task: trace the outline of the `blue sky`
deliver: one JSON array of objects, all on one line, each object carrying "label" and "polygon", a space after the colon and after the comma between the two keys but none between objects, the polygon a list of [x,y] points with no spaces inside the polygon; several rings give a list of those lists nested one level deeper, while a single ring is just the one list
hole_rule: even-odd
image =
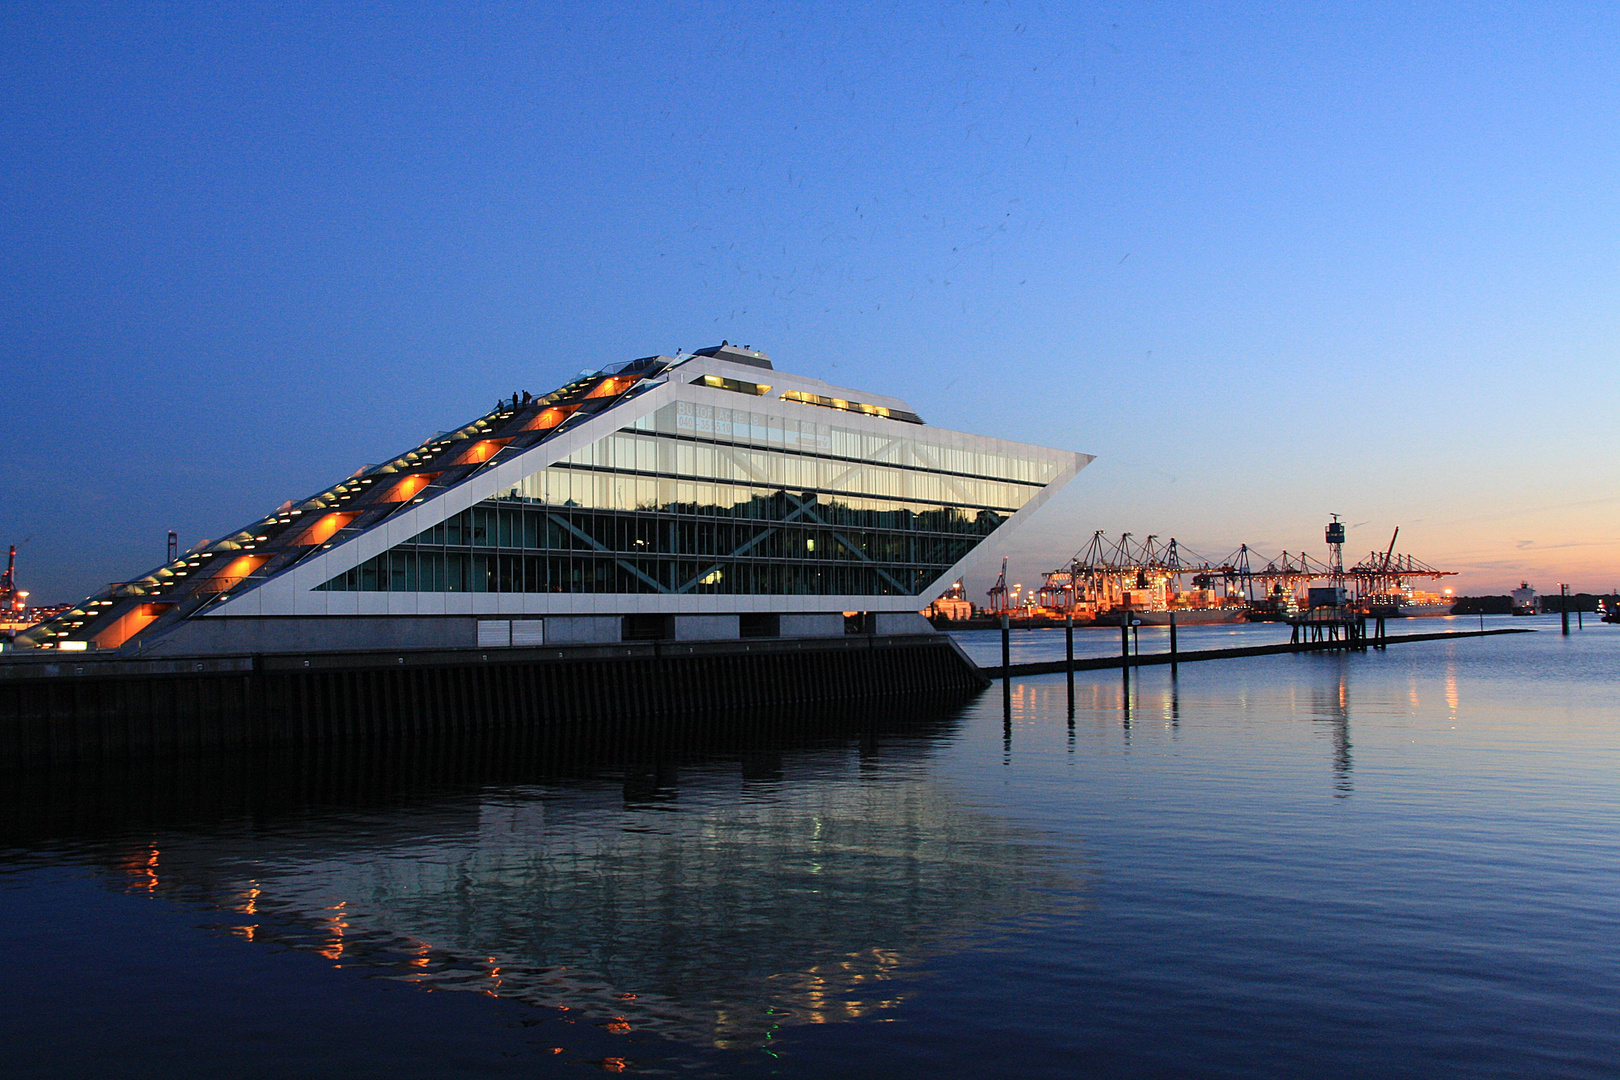
[{"label": "blue sky", "polygon": [[584,367],[731,339],[769,352],[781,367],[908,399],[932,423],[1098,454],[1025,539],[985,554],[985,584],[1003,553],[1026,582],[1080,548],[1093,529],[1174,535],[1195,550],[1221,555],[1240,544],[1322,554],[1321,524],[1336,511],[1352,525],[1350,553],[1382,547],[1398,524],[1404,551],[1460,571],[1459,589],[1620,585],[1620,10],[1604,6],[1089,6],[979,2],[945,5],[364,6],[9,5],[0,18],[0,349],[12,429],[0,482],[0,543],[23,540],[24,582],[38,600],[69,599],[156,563],[172,526],[189,546],[479,413],[503,393],[546,390]]}]

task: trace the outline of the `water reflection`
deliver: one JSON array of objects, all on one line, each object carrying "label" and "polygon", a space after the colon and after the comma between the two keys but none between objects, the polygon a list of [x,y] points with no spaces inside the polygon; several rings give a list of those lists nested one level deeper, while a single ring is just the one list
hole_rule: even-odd
[{"label": "water reflection", "polygon": [[1033,838],[961,801],[928,766],[932,749],[955,729],[953,717],[924,716],[855,725],[817,720],[716,724],[674,735],[666,728],[621,728],[540,740],[510,736],[473,744],[318,751],[276,760],[191,761],[18,779],[0,825],[11,859],[75,857],[98,867],[119,887],[207,905],[221,913],[220,927],[254,944],[275,943],[434,989],[470,989],[582,1015],[614,1031],[653,1031],[717,1045],[760,1045],[781,1025],[834,1021],[882,1013],[906,996],[897,974],[923,957],[985,937],[999,921],[1074,902],[1079,886]]},{"label": "water reflection", "polygon": [[[1066,726],[1066,748],[1072,755],[1076,749],[1077,720],[1084,717],[1090,730],[1116,732],[1122,747],[1161,733],[1176,741],[1182,738],[1184,721],[1223,721],[1235,715],[1278,710],[1320,726],[1330,742],[1330,768],[1334,794],[1340,798],[1354,793],[1352,743],[1350,735],[1352,659],[1341,656],[1314,657],[1308,678],[1254,682],[1229,679],[1217,670],[1205,670],[1187,677],[1170,665],[1147,669],[1121,668],[1117,675],[1100,673],[1072,683],[1066,678],[1037,678],[1011,683],[1003,702],[1003,767],[1013,764],[1014,734],[1032,733],[1061,722]],[[1455,672],[1450,673],[1446,685],[1446,700],[1455,716]]]},{"label": "water reflection", "polygon": [[1332,744],[1332,768],[1334,779],[1335,796],[1341,798],[1353,793],[1351,745],[1349,732],[1350,712],[1349,681],[1345,657],[1340,657],[1336,677],[1311,686],[1311,715],[1316,722],[1328,725]]}]

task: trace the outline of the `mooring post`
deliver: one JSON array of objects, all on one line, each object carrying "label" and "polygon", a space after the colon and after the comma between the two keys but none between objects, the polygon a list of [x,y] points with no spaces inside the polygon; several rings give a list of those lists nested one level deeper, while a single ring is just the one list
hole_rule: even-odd
[{"label": "mooring post", "polygon": [[1130,663],[1130,637],[1129,614],[1127,609],[1121,609],[1121,631],[1122,665],[1128,667]]},{"label": "mooring post", "polygon": [[1178,650],[1177,641],[1177,633],[1176,614],[1173,609],[1169,614],[1169,636],[1172,674],[1176,672],[1177,654]]},{"label": "mooring post", "polygon": [[1568,585],[1562,582],[1560,586],[1561,592],[1561,600],[1562,636],[1568,636],[1570,632],[1568,614]]},{"label": "mooring post", "polygon": [[1069,702],[1072,716],[1074,689],[1074,650],[1073,627],[1073,615],[1071,610],[1065,614],[1066,661],[1067,683]]},{"label": "mooring post", "polygon": [[1003,683],[1004,724],[1010,725],[1010,668],[1009,615],[1004,610],[1001,615],[1001,643]]}]

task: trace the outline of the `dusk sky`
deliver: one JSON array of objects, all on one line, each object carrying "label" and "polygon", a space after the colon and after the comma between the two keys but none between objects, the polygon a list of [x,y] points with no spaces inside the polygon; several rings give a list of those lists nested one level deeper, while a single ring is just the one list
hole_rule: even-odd
[{"label": "dusk sky", "polygon": [[515,390],[547,391],[588,367],[731,340],[768,352],[779,367],[907,400],[929,423],[1098,455],[1016,545],[988,544],[970,585],[978,601],[1004,553],[1023,583],[1062,563],[1098,529],[1170,536],[1209,556],[1238,546],[1325,554],[1321,525],[1336,511],[1350,524],[1349,558],[1384,546],[1399,525],[1401,550],[1459,573],[1459,592],[1620,584],[1620,7],[1538,5],[1040,5],[978,1],[957,5],[548,5],[364,7],[10,4],[0,14],[0,345],[9,434],[0,484],[0,544],[21,542],[22,584],[40,602],[71,600],[161,562],[169,527],[190,547],[472,418]]}]

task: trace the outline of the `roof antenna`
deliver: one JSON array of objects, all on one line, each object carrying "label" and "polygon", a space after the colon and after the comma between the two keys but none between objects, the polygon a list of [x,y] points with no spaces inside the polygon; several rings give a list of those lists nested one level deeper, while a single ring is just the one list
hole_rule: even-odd
[{"label": "roof antenna", "polygon": [[725,347],[729,345],[729,343],[727,340],[723,339],[722,343],[722,347]]}]

